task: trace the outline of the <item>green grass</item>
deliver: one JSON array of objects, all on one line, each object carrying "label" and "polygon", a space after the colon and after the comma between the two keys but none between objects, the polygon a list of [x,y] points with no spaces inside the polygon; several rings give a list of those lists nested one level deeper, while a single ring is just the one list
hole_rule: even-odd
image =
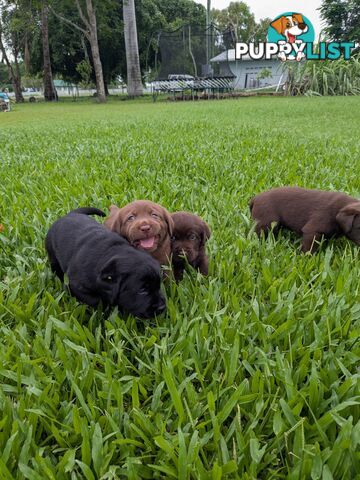
[{"label": "green grass", "polygon": [[[299,254],[300,239],[285,231],[275,240],[259,241],[253,232],[247,203],[255,193],[284,184],[344,191],[360,198],[360,98],[257,98],[191,103],[112,102],[103,106],[85,102],[50,105],[41,104],[16,106],[13,112],[0,115],[0,221],[5,227],[0,239],[0,479],[6,479],[195,479],[360,479],[360,301],[360,249],[345,238],[330,242],[315,256]],[[44,237],[52,221],[76,207],[90,205],[105,209],[112,203],[122,205],[139,197],[157,201],[172,211],[186,209],[203,216],[213,230],[208,246],[211,276],[204,279],[191,270],[179,285],[166,285],[168,314],[151,321],[140,322],[112,311],[109,316],[77,303],[50,272],[44,249]]]}]

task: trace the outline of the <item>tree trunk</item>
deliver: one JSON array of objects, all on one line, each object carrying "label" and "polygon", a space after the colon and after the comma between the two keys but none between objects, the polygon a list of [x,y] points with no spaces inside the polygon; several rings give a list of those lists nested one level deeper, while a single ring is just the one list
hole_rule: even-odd
[{"label": "tree trunk", "polygon": [[86,4],[88,17],[89,21],[89,33],[88,37],[91,49],[93,62],[96,81],[97,95],[98,101],[103,103],[107,101],[106,100],[103,73],[99,50],[97,34],[97,28],[96,15],[93,7],[92,0],[86,0]]},{"label": "tree trunk", "polygon": [[57,100],[56,92],[54,88],[51,65],[50,54],[49,42],[48,25],[48,16],[49,10],[48,5],[46,0],[42,5],[41,16],[41,32],[42,36],[43,56],[43,75],[44,93],[45,101],[53,101]]},{"label": "tree trunk", "polygon": [[143,90],[140,67],[138,45],[136,20],[134,0],[123,0],[123,12],[124,30],[126,54],[127,70],[127,91],[129,96],[132,97],[140,96],[143,94]]},{"label": "tree trunk", "polygon": [[89,41],[92,55],[92,59],[95,75],[96,82],[97,96],[99,102],[105,103],[106,101],[103,73],[99,49],[97,33],[97,27],[96,14],[93,5],[92,0],[86,0],[86,6],[87,16],[85,15],[79,0],[75,0],[75,1],[81,20],[85,27],[85,29],[59,14],[52,8],[53,13],[59,18],[81,32],[87,39]]},{"label": "tree trunk", "polygon": [[26,33],[24,43],[25,41],[24,48],[24,61],[25,71],[27,75],[29,75],[30,69],[30,57],[29,42],[28,33]]},{"label": "tree trunk", "polygon": [[9,74],[15,94],[15,98],[17,103],[23,103],[24,99],[22,94],[21,81],[21,76],[16,56],[15,54],[15,58],[16,72],[9,59],[4,45],[2,41],[2,27],[0,22],[0,50],[2,54],[4,60],[7,66]]},{"label": "tree trunk", "polygon": [[14,75],[12,66],[9,71],[11,77],[13,89],[14,89],[16,103],[22,103],[24,102],[24,98],[22,94],[21,79],[21,77]]}]

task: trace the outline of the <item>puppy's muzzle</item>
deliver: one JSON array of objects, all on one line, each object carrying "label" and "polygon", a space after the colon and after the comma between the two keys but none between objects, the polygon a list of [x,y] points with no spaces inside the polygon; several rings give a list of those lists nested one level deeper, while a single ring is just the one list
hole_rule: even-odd
[{"label": "puppy's muzzle", "polygon": [[192,251],[191,249],[183,248],[177,248],[174,250],[174,254],[178,257],[185,257],[189,259],[192,257]]},{"label": "puppy's muzzle", "polygon": [[156,315],[160,315],[162,313],[166,310],[166,303],[164,299],[162,298],[160,298],[157,303],[154,307],[154,312]]},{"label": "puppy's muzzle", "polygon": [[174,252],[178,255],[183,255],[187,253],[188,253],[188,249],[183,247],[176,247],[174,250]]}]

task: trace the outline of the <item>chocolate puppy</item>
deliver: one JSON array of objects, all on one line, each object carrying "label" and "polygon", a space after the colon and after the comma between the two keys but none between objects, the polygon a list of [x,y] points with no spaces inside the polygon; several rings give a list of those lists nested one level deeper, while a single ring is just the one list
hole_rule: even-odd
[{"label": "chocolate puppy", "polygon": [[211,234],[209,226],[200,218],[192,213],[184,212],[174,212],[172,216],[174,227],[172,239],[172,263],[175,280],[178,281],[182,279],[186,263],[184,257],[191,266],[199,271],[204,275],[208,275],[208,258],[205,249],[205,242],[209,239]]},{"label": "chocolate puppy", "polygon": [[64,274],[68,275],[70,291],[79,301],[95,307],[101,302],[105,305],[116,306],[140,318],[148,318],[165,311],[165,300],[160,290],[161,276],[159,264],[150,256],[131,247],[125,239],[110,231],[87,215],[93,214],[105,216],[104,212],[95,208],[79,208],[56,221],[49,230],[45,244],[52,269],[63,282]]},{"label": "chocolate puppy", "polygon": [[282,226],[302,235],[302,244],[301,251],[306,252],[315,252],[317,248],[317,243],[322,237],[327,238],[345,235],[355,243],[360,245],[360,201],[343,193],[337,192],[303,189],[299,187],[281,187],[260,194],[253,198],[250,203],[251,214],[256,223],[256,232],[260,236],[261,232],[267,233],[270,229],[272,223],[276,223],[275,231]]},{"label": "chocolate puppy", "polygon": [[133,247],[147,252],[162,265],[168,265],[171,252],[171,245],[170,238],[172,234],[173,226],[173,221],[168,211],[162,206],[147,200],[137,200],[121,208],[114,205],[110,206],[110,216],[106,219],[104,224],[108,229],[121,235],[127,239]]}]

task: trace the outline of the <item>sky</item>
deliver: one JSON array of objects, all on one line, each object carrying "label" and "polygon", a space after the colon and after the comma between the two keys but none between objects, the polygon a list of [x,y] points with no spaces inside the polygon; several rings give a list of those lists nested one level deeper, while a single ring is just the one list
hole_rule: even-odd
[{"label": "sky", "polygon": [[[315,31],[315,38],[319,35],[321,28],[321,21],[318,9],[321,4],[321,0],[246,0],[242,0],[249,6],[252,13],[254,13],[256,21],[266,17],[274,18],[285,12],[291,12],[291,11],[303,14],[310,20],[314,27]],[[221,9],[226,8],[229,4],[231,0],[211,0],[211,8]],[[206,0],[194,0],[198,3],[200,3],[206,6],[207,2]]]}]

